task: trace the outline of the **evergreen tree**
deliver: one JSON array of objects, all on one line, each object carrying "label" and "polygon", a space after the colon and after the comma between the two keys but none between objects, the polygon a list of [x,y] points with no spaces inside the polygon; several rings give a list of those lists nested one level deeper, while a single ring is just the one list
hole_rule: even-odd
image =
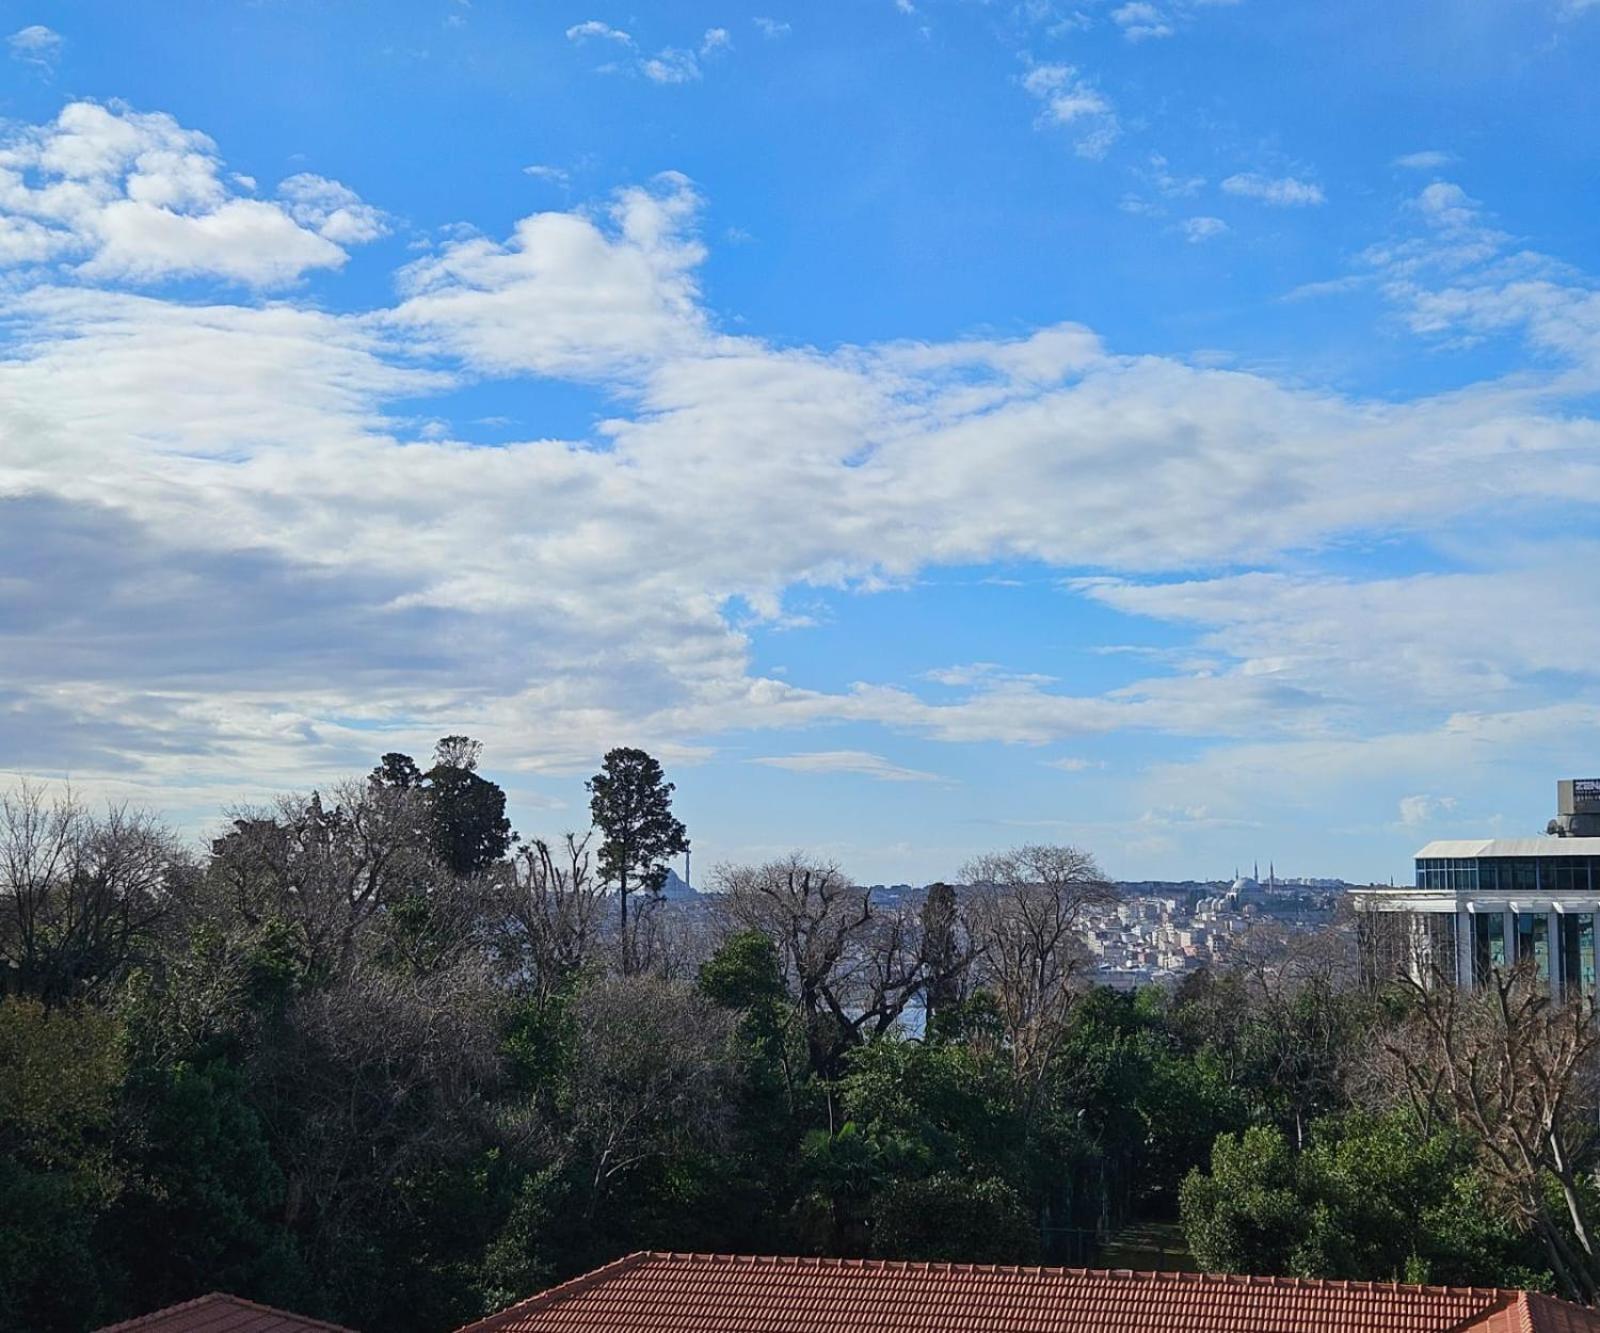
[{"label": "evergreen tree", "polygon": [[623,970],[632,971],[632,949],[628,926],[628,901],[631,892],[658,894],[667,874],[666,858],[686,852],[690,846],[684,826],[670,811],[674,785],[665,781],[661,763],[641,749],[618,747],[606,753],[601,771],[588,781],[592,818],[604,837],[598,853],[598,865],[603,881],[618,886]]}]

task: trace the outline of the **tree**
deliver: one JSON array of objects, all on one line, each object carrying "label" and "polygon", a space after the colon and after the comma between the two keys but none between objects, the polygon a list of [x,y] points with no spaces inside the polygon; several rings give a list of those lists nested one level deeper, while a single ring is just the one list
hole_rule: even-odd
[{"label": "tree", "polygon": [[1401,1075],[1410,1105],[1424,1127],[1439,1117],[1466,1130],[1478,1145],[1481,1168],[1497,1200],[1540,1237],[1562,1290],[1586,1304],[1600,1304],[1600,1208],[1593,1190],[1593,1169],[1600,1156],[1600,1013],[1593,995],[1557,1001],[1526,964],[1506,971],[1494,970],[1484,987],[1469,990],[1435,979],[1405,982],[1412,1004],[1411,1017],[1383,1039],[1384,1054]]},{"label": "tree", "polygon": [[560,1152],[578,1154],[587,1179],[590,1218],[620,1180],[652,1161],[695,1149],[715,1151],[725,1146],[731,1125],[730,1110],[740,1077],[733,1042],[734,1018],[687,984],[642,976],[601,978],[579,992],[572,1009],[574,1051],[566,1081],[565,1113]]},{"label": "tree", "polygon": [[0,798],[0,991],[36,997],[51,1005],[104,997],[152,943],[154,931],[190,874],[173,836],[147,815],[115,806],[99,818],[88,813],[67,792],[51,800],[42,789],[25,784]]},{"label": "tree", "polygon": [[1089,853],[1069,846],[1032,845],[979,858],[964,868],[963,876],[973,888],[969,901],[969,916],[977,954],[978,980],[992,995],[1005,1028],[1017,1079],[1034,1101],[1067,1030],[1067,1018],[1080,990],[1087,957],[1080,932],[1090,909],[1116,902],[1119,896]]},{"label": "tree", "polygon": [[461,876],[476,875],[503,858],[516,838],[505,814],[505,795],[501,787],[476,773],[483,747],[481,743],[459,734],[442,737],[436,744],[434,765],[424,774],[410,756],[395,751],[384,755],[369,777],[370,786],[398,793],[416,792],[421,795],[429,845],[440,863]]},{"label": "tree", "polygon": [[121,1026],[107,1013],[77,1006],[46,1007],[36,999],[0,999],[0,1329],[83,1328],[100,1322],[105,1272],[95,1248],[94,1227],[121,1187],[121,1175],[105,1143],[126,1069]]},{"label": "tree", "polygon": [[927,886],[921,913],[922,956],[926,973],[922,998],[924,1010],[924,1031],[930,1038],[941,1034],[941,1021],[962,999],[962,978],[971,960],[971,952],[961,938],[962,925],[955,888],[938,881]]},{"label": "tree", "polygon": [[924,1179],[899,1179],[890,1184],[877,1201],[873,1232],[873,1248],[876,1255],[905,1260],[1011,1264],[1036,1261],[1039,1237],[1027,1205],[1014,1188],[1000,1178],[976,1178],[943,1171]]},{"label": "tree", "polygon": [[764,933],[777,947],[804,1026],[813,1071],[828,1077],[837,1075],[842,1051],[890,1031],[923,988],[925,975],[916,914],[902,909],[878,912],[867,890],[853,884],[837,865],[797,854],[758,866],[720,866],[714,876],[724,895],[724,911],[739,927]]},{"label": "tree", "polygon": [[616,886],[619,894],[622,971],[633,971],[634,951],[628,924],[629,895],[636,890],[658,895],[667,873],[666,858],[685,853],[690,847],[684,826],[671,812],[673,784],[665,782],[660,762],[641,749],[618,747],[606,753],[601,771],[588,781],[592,817],[603,838],[598,853],[598,867],[603,881]]},{"label": "tree", "polygon": [[499,786],[476,773],[482,745],[464,736],[446,736],[437,743],[434,766],[424,776],[428,795],[433,850],[441,861],[460,876],[479,873],[505,856],[514,836],[505,813],[505,794]]},{"label": "tree", "polygon": [[284,796],[268,809],[235,812],[232,830],[214,842],[209,872],[212,885],[247,929],[261,930],[281,923],[290,929],[305,973],[321,981],[350,969],[358,959],[358,938],[384,907],[414,897],[436,868],[419,827],[416,792],[370,784],[341,784],[331,794],[336,803],[328,806],[317,792],[308,798]]}]

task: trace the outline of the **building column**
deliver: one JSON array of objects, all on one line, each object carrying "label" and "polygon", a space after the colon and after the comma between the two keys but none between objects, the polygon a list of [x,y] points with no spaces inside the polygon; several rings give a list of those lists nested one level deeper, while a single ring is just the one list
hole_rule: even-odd
[{"label": "building column", "polygon": [[1558,999],[1564,991],[1562,935],[1563,914],[1551,910],[1547,915],[1547,935],[1550,958],[1550,995]]},{"label": "building column", "polygon": [[1474,973],[1474,915],[1463,907],[1456,912],[1456,985],[1469,988],[1477,982]]}]

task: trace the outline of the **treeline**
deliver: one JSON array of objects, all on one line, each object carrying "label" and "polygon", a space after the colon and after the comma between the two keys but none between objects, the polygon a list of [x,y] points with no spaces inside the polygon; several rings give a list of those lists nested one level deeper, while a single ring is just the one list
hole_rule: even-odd
[{"label": "treeline", "polygon": [[0,1327],[78,1331],[217,1288],[364,1328],[442,1331],[638,1247],[1093,1264],[1108,1236],[1133,1221],[1180,1221],[1200,1264],[1243,1271],[1550,1286],[1593,1300],[1594,1043],[1581,1006],[1553,1006],[1518,973],[1484,997],[1359,984],[1351,930],[1302,937],[1259,931],[1232,970],[1130,995],[1090,987],[1082,929],[1116,894],[1087,853],[1035,846],[981,858],[909,903],[879,904],[835,866],[803,856],[717,870],[715,898],[682,908],[659,899],[667,860],[688,846],[659,763],[639,750],[614,750],[589,785],[594,830],[552,841],[518,838],[470,740],[446,737],[428,768],[389,754],[364,781],[234,814],[204,855],[194,855],[152,818],[18,787],[0,803]]}]

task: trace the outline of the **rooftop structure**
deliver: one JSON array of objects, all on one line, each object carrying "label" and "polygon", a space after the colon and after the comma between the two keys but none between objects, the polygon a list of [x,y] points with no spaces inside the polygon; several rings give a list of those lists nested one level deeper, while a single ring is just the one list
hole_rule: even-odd
[{"label": "rooftop structure", "polygon": [[466,1328],[459,1333],[864,1333],[1148,1333],[1414,1333],[1600,1333],[1600,1313],[1540,1295],[1502,1289],[1437,1287],[1352,1281],[811,1258],[788,1258],[640,1252],[547,1291]]},{"label": "rooftop structure", "polygon": [[1558,784],[1558,815],[1546,836],[1432,841],[1415,854],[1415,885],[1405,888],[1359,890],[1354,897],[1364,916],[1366,955],[1377,969],[1403,968],[1419,981],[1441,979],[1456,984],[1482,984],[1493,970],[1528,962],[1540,979],[1562,993],[1593,993],[1596,979],[1596,914],[1600,912],[1600,836],[1586,836],[1591,823],[1600,834],[1600,813],[1588,814],[1589,790],[1597,792],[1593,805],[1600,812],[1600,780],[1565,780]]},{"label": "rooftop structure", "polygon": [[341,1326],[279,1310],[227,1294],[213,1293],[133,1319],[102,1328],[98,1333],[353,1333]]}]

